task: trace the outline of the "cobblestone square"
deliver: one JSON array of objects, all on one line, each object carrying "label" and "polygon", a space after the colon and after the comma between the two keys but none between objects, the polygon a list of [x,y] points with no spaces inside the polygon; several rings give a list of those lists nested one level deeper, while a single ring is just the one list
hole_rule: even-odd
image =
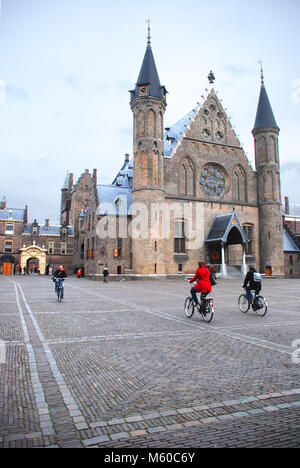
[{"label": "cobblestone square", "polygon": [[266,317],[260,317],[252,310],[242,315],[237,306],[237,298],[242,293],[241,280],[220,280],[213,290],[215,313],[212,323],[205,323],[197,312],[190,320],[184,316],[183,305],[191,287],[184,280],[126,281],[103,283],[68,277],[65,286],[65,297],[62,303],[57,303],[51,278],[39,276],[0,276],[0,343],[5,343],[5,362],[0,363],[0,447],[96,447],[129,448],[162,447],[171,448],[206,447],[300,447],[300,365],[295,340],[300,340],[300,280],[263,279],[263,293],[269,303]]}]

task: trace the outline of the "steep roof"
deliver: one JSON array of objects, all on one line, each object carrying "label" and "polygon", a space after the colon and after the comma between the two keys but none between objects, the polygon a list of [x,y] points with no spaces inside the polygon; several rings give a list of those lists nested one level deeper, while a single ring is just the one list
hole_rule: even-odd
[{"label": "steep roof", "polygon": [[99,215],[131,215],[132,193],[131,188],[125,187],[121,187],[117,185],[97,185],[97,189],[98,195],[99,205],[97,213]]},{"label": "steep roof", "polygon": [[127,188],[132,188],[133,180],[133,160],[128,160],[130,159],[126,160],[125,161],[122,167],[115,178],[112,184],[120,187]]},{"label": "steep roof", "polygon": [[174,149],[177,145],[179,141],[182,137],[187,127],[190,123],[196,114],[199,108],[199,105],[190,112],[171,127],[167,128],[164,134],[164,156],[170,157]]},{"label": "steep roof", "polygon": [[[197,106],[171,127],[166,127],[164,135],[164,155],[168,158],[173,157],[184,138],[188,138],[195,139],[204,143],[220,146],[227,146],[230,140],[230,146],[242,149],[239,139],[231,123],[226,111],[217,93],[212,86],[210,90],[206,89],[206,96],[201,96],[203,100],[202,104],[197,103]],[[212,118],[217,118],[223,127],[222,132],[218,131],[212,132],[210,122]],[[210,133],[204,137],[200,132],[199,120],[201,123],[207,121],[204,125],[208,125]],[[226,138],[217,139],[215,134],[226,133]]]},{"label": "steep roof", "polygon": [[26,210],[24,209],[17,209],[11,208],[7,208],[3,210],[0,210],[0,219],[3,220],[23,221],[24,221],[25,214]]},{"label": "steep roof", "polygon": [[286,229],[284,229],[283,232],[283,248],[284,252],[296,252],[300,253],[300,249],[299,249],[294,241]]},{"label": "steep roof", "polygon": [[230,212],[232,213],[228,213],[216,216],[212,225],[209,233],[207,237],[206,242],[218,242],[218,241],[226,243],[230,232],[234,227],[239,231],[243,243],[246,243],[247,241],[246,237],[235,212]]},{"label": "steep roof", "polygon": [[150,42],[148,42],[146,50],[140,71],[137,81],[135,89],[131,91],[131,101],[135,99],[138,95],[138,87],[141,85],[149,85],[149,91],[147,94],[147,96],[155,97],[160,99],[164,99],[164,86],[161,86],[151,46]]},{"label": "steep roof", "polygon": [[274,127],[279,129],[276,122],[270,103],[264,83],[262,81],[257,111],[255,122],[253,130],[263,127]]},{"label": "steep roof", "polygon": [[[39,235],[56,236],[60,236],[61,234],[61,225],[51,225],[47,226],[45,225],[39,227]],[[32,225],[35,223],[30,223],[28,224],[27,224],[24,230],[25,235],[26,234],[30,234]],[[69,226],[67,228],[67,235],[69,236],[73,236],[74,234],[73,227]]]}]

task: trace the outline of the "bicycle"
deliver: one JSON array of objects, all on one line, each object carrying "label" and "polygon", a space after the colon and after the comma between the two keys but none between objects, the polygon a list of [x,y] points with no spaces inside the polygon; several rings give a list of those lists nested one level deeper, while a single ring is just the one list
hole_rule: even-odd
[{"label": "bicycle", "polygon": [[259,295],[259,292],[255,291],[254,299],[252,304],[245,293],[240,295],[238,299],[238,306],[241,312],[246,314],[249,310],[251,306],[254,311],[255,311],[257,315],[262,317],[266,315],[268,309],[268,305],[267,301],[263,296]]},{"label": "bicycle", "polygon": [[184,307],[184,311],[187,318],[191,318],[194,314],[194,310],[196,307],[203,320],[207,322],[208,323],[212,321],[214,313],[214,309],[213,300],[212,298],[208,298],[207,295],[203,296],[204,293],[201,293],[201,303],[196,306],[193,301],[192,297],[188,296],[185,300]]}]

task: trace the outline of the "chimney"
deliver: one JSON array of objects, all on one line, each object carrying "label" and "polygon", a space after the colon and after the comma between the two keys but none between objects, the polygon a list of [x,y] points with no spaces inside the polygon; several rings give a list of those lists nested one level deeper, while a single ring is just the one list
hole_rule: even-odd
[{"label": "chimney", "polygon": [[0,209],[2,210],[6,209],[7,200],[5,196],[4,196],[1,202],[0,203]]},{"label": "chimney", "polygon": [[49,228],[50,225],[49,220],[50,219],[45,219],[45,227]]},{"label": "chimney", "polygon": [[97,169],[94,169],[93,172],[93,180],[97,185]]},{"label": "chimney", "polygon": [[289,198],[287,197],[284,198],[285,202],[285,214],[288,215],[290,214],[289,205]]},{"label": "chimney", "polygon": [[69,178],[69,193],[72,189],[73,185],[73,173],[70,173]]},{"label": "chimney", "polygon": [[27,224],[28,224],[28,205],[25,206],[24,215],[24,223]]},{"label": "chimney", "polygon": [[125,162],[129,162],[129,154],[126,153],[125,156]]}]

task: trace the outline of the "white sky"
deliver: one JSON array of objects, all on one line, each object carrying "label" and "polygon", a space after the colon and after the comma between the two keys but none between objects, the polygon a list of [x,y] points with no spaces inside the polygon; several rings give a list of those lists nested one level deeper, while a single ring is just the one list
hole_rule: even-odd
[{"label": "white sky", "polygon": [[299,58],[300,0],[216,0],[212,2],[197,0],[126,0],[2,0],[0,30],[0,198],[6,195],[9,207],[21,208],[28,203],[30,220],[36,218],[42,223],[46,217],[57,223],[59,218],[60,190],[68,170],[74,173],[75,181],[85,169],[98,168],[99,183],[111,183],[123,162],[125,152],[132,155],[132,115],[129,104],[129,90],[134,87],[146,49],[147,33],[146,18],[151,18],[152,48],[161,82],[169,91],[164,126],[170,126],[194,108],[208,84],[207,76],[211,68],[216,76],[215,87],[242,143],[250,162],[254,161],[253,129],[260,88],[259,58],[263,60],[265,84],[277,123],[280,128],[280,152],[282,176],[282,196],[288,195],[291,203],[300,203],[299,179],[300,175],[299,115],[300,105],[300,63]]}]

